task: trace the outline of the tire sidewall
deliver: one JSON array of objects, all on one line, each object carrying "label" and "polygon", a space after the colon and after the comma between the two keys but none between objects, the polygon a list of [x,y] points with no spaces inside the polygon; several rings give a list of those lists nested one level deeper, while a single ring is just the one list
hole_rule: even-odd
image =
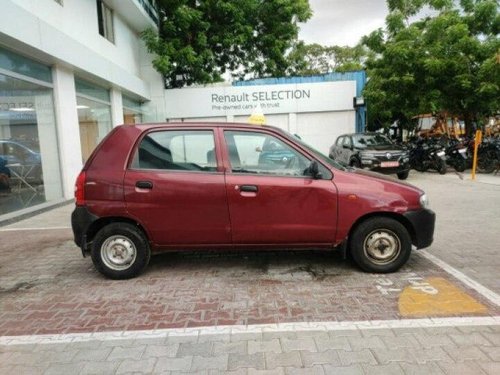
[{"label": "tire sidewall", "polygon": [[[148,242],[142,232],[138,227],[128,223],[111,223],[100,229],[95,236],[92,244],[91,253],[91,257],[95,267],[100,273],[109,278],[114,279],[128,279],[136,276],[140,274],[148,264],[150,259],[151,253]],[[102,259],[102,245],[108,238],[116,235],[121,235],[127,237],[134,244],[136,251],[136,256],[134,261],[129,268],[122,270],[115,270],[107,266]]]},{"label": "tire sidewall", "polygon": [[[386,273],[395,272],[405,264],[409,258],[411,251],[411,238],[406,228],[400,223],[392,218],[384,217],[372,217],[359,224],[354,231],[349,242],[349,246],[352,257],[356,264],[363,270],[367,272],[380,273]],[[371,233],[378,229],[387,229],[393,232],[398,238],[401,246],[399,255],[391,262],[383,265],[375,263],[365,254],[363,247],[366,237]]]}]

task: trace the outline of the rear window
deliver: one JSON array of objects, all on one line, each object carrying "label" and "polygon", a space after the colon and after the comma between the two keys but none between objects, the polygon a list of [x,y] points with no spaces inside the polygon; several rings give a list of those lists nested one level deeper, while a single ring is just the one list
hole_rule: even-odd
[{"label": "rear window", "polygon": [[202,171],[215,172],[217,166],[215,152],[215,148],[214,135],[212,131],[202,130],[167,130],[165,131],[157,131],[149,133],[142,139],[135,154],[131,167],[135,169],[185,170],[188,171]]}]

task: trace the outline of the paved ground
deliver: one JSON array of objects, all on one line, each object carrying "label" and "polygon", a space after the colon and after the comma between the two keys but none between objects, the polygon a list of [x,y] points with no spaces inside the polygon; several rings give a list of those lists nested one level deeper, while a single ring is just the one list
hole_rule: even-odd
[{"label": "paved ground", "polygon": [[337,255],[324,252],[169,254],[154,257],[147,272],[139,278],[127,281],[109,281],[97,274],[89,258],[83,259],[71,239],[67,216],[73,207],[67,206],[0,229],[0,373],[120,373],[183,372],[288,373],[326,374],[337,373],[456,373],[500,374],[500,284],[498,276],[500,268],[500,176],[479,176],[479,182],[470,182],[467,176],[411,173],[409,181],[425,189],[438,216],[435,242],[427,252],[413,254],[408,265],[401,272],[383,276],[363,273]]}]

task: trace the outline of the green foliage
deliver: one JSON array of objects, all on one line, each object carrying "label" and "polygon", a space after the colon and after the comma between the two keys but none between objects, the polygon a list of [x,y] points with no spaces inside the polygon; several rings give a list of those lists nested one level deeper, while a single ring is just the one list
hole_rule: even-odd
[{"label": "green foliage", "polygon": [[[386,21],[386,29],[375,31],[363,38],[363,43],[375,53],[366,62],[370,79],[364,92],[369,108],[369,122],[372,128],[386,126],[398,120],[403,126],[409,126],[412,117],[424,113],[443,111],[463,117],[470,132],[472,120],[478,121],[483,117],[497,113],[500,108],[500,42],[497,35],[499,22],[498,7],[495,0],[462,0],[458,6],[455,2],[444,0],[388,0],[390,13]],[[408,17],[417,13],[426,4],[437,11],[436,15],[410,24],[406,22]]]},{"label": "green foliage", "polygon": [[197,83],[202,84],[220,81],[223,74],[229,71],[241,76],[250,75],[256,77],[275,75],[283,75],[288,67],[289,62],[285,56],[286,52],[296,40],[298,32],[297,22],[304,22],[310,18],[312,13],[307,0],[242,0],[238,1],[222,0],[158,0],[161,21],[158,33],[151,29],[145,31],[142,35],[148,50],[156,55],[153,62],[155,68],[165,76],[167,87],[180,87]]},{"label": "green foliage", "polygon": [[363,69],[363,62],[366,57],[368,51],[364,46],[360,45],[354,47],[342,46],[324,46],[317,44],[306,44],[303,41],[297,42],[287,56],[289,63],[289,67],[286,72],[288,75],[301,76],[324,74],[334,71],[343,72]]}]

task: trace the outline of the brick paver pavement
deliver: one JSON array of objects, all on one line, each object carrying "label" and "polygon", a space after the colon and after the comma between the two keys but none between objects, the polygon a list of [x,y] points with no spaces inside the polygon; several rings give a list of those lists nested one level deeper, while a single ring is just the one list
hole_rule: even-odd
[{"label": "brick paver pavement", "polygon": [[[67,222],[57,220],[47,212],[44,217],[17,223],[0,232],[0,373],[10,374],[27,373],[175,373],[296,374],[368,373],[499,374],[499,306],[422,256],[413,254],[407,267],[395,274],[377,275],[363,273],[337,255],[324,252],[166,254],[155,257],[146,273],[138,278],[126,281],[107,281],[95,271],[89,259],[83,259],[72,241]],[[464,182],[455,175],[411,174],[409,181],[426,189],[438,217],[435,242],[428,252],[495,292],[500,293],[499,274],[500,185]],[[428,280],[439,280],[450,285],[452,292],[444,305],[457,306],[461,292],[483,307],[475,312],[446,313],[447,317],[469,316],[487,320],[479,326],[453,325],[452,321],[436,326],[421,328],[389,326],[384,329],[331,329],[319,326],[317,330],[279,330],[286,322],[345,322],[402,319],[400,304],[402,295],[409,291],[425,288]],[[131,340],[112,340],[91,336],[77,342],[51,343],[51,335],[39,342],[11,345],[5,339],[9,336],[41,334],[117,332],[137,330],[160,333],[153,338],[141,336]],[[278,323],[271,331],[233,332],[194,335],[183,333],[185,328],[202,326],[249,327]],[[425,311],[409,318],[432,318],[444,315]],[[27,227],[38,228],[45,225],[54,228],[49,230],[23,230]],[[70,212],[71,206],[57,210],[56,218],[63,211]]]}]

